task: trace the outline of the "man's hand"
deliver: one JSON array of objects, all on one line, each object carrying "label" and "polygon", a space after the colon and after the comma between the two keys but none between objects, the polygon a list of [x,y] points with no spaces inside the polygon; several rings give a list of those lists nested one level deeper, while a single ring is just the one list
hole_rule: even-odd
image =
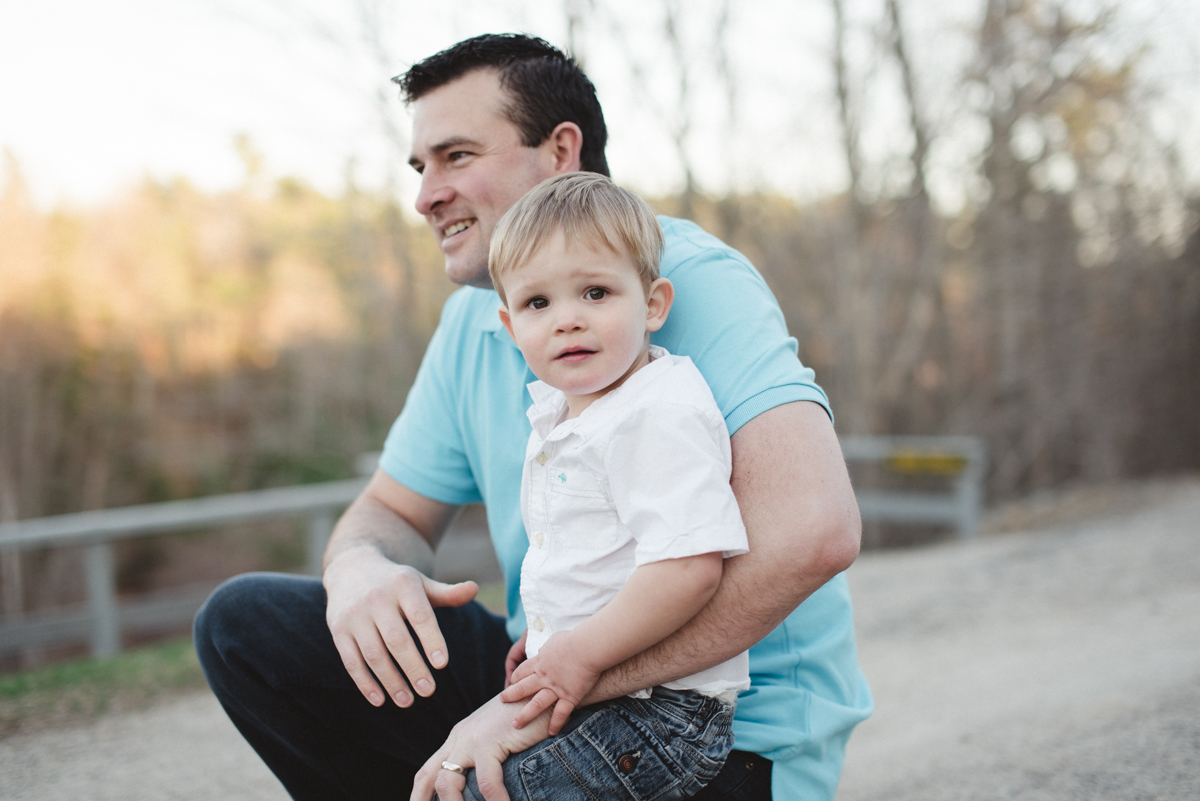
[{"label": "man's hand", "polygon": [[[433,611],[437,606],[461,606],[474,598],[478,589],[474,581],[451,585],[429,579],[414,568],[393,562],[368,545],[344,551],[328,564],[323,578],[327,593],[327,622],[344,665],[362,694],[374,706],[383,705],[384,697],[378,681],[398,706],[407,707],[413,702],[409,687],[422,697],[431,695],[435,688],[433,677],[422,656],[422,650],[434,668],[443,668],[448,662],[447,648]],[[413,641],[406,622],[412,626],[421,645]]]},{"label": "man's hand", "polygon": [[445,743],[436,751],[416,774],[410,801],[430,801],[435,790],[440,801],[462,801],[462,791],[467,781],[461,774],[441,768],[442,762],[447,761],[465,768],[475,768],[478,786],[486,801],[510,801],[504,786],[502,763],[512,754],[526,750],[546,738],[549,713],[543,713],[523,729],[516,729],[511,725],[515,715],[519,714],[523,704],[506,704],[497,695],[454,727]]},{"label": "man's hand", "polygon": [[[445,667],[449,656],[432,608],[440,606],[459,606],[470,601],[478,591],[473,581],[451,586],[426,578],[433,565],[433,550],[458,509],[417,494],[379,470],[338,522],[325,553],[323,581],[327,596],[327,623],[345,667],[364,697],[375,706],[384,704],[384,693],[376,678],[399,706],[406,707],[413,702],[409,683],[421,697],[434,692],[433,677],[421,656],[421,648],[434,668]],[[411,625],[420,643],[419,649],[405,624]]]},{"label": "man's hand", "polygon": [[536,718],[545,710],[553,706],[553,712],[548,729],[549,735],[556,735],[568,721],[571,713],[596,683],[602,671],[601,667],[586,664],[580,657],[580,649],[571,646],[572,631],[555,632],[534,657],[521,663],[513,672],[512,683],[500,695],[501,701],[514,702],[532,696],[531,700],[512,722],[516,728],[521,728]]}]

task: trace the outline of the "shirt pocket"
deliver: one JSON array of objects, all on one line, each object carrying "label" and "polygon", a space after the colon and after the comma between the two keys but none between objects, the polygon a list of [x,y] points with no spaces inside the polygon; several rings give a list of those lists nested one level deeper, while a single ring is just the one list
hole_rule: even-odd
[{"label": "shirt pocket", "polygon": [[618,519],[615,509],[608,499],[591,478],[581,476],[567,485],[552,481],[549,487],[549,516],[553,536],[565,547],[588,550],[597,550],[611,547],[617,541]]}]

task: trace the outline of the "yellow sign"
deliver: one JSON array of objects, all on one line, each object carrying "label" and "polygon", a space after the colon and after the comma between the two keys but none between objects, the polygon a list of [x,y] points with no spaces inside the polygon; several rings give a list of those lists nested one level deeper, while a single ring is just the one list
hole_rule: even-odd
[{"label": "yellow sign", "polygon": [[888,468],[894,472],[907,475],[926,475],[954,477],[963,474],[967,465],[967,459],[960,455],[941,452],[934,452],[911,450],[899,450],[890,454],[886,461]]}]

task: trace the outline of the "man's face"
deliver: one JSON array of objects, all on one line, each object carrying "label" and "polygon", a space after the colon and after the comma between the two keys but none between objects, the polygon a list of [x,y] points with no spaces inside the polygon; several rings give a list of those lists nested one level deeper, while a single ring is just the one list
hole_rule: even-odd
[{"label": "man's face", "polygon": [[423,176],[415,206],[427,221],[444,256],[447,276],[456,283],[490,287],[486,260],[492,231],[502,214],[527,191],[557,172],[552,140],[535,147],[523,146],[518,128],[502,114],[506,96],[495,70],[476,70],[419,98],[413,104],[413,146],[410,164]]}]

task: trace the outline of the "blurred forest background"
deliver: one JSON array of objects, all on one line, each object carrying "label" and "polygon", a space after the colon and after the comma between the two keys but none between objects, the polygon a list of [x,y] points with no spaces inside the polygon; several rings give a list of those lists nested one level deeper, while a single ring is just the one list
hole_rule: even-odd
[{"label": "blurred forest background", "polygon": [[[707,185],[692,140],[738,134],[742,85],[726,32],[733,0],[709,2],[702,20],[683,21],[693,6],[677,0],[655,2],[656,75],[602,2],[566,1],[554,7],[564,16],[568,47],[585,63],[601,52],[623,52],[632,91],[644,93],[679,164],[680,190],[650,198],[664,212],[691,217],[747,254],[777,294],[801,353],[831,397],[840,434],[970,434],[987,441],[989,502],[1078,481],[1094,482],[1200,468],[1200,197],[1194,145],[1167,124],[1171,84],[1197,75],[1143,69],[1154,44],[1125,28],[1115,5],[1039,0],[983,0],[936,44],[958,52],[954,70],[932,70],[911,37],[905,0],[821,4],[835,22],[823,52],[830,102],[808,112],[835,133],[845,178],[842,190],[814,195],[739,184]],[[16,158],[8,155],[0,188],[0,519],[6,520],[351,476],[356,454],[378,449],[405,396],[450,286],[431,236],[388,183],[357,186],[352,164],[340,193],[323,192],[296,178],[273,176],[251,140],[235,143],[246,170],[241,188],[204,192],[185,180],[148,180],[103,204],[45,209],[32,202]],[[60,602],[79,566],[65,556],[25,554],[19,584],[10,558],[3,579],[6,611]],[[374,51],[388,76],[405,68],[389,58],[378,29],[364,23],[359,40],[340,44]],[[149,544],[124,553],[122,588],[134,587]],[[407,156],[406,132],[392,126],[398,170]],[[386,3],[359,2],[364,22]],[[378,101],[398,108],[394,93]]]}]

